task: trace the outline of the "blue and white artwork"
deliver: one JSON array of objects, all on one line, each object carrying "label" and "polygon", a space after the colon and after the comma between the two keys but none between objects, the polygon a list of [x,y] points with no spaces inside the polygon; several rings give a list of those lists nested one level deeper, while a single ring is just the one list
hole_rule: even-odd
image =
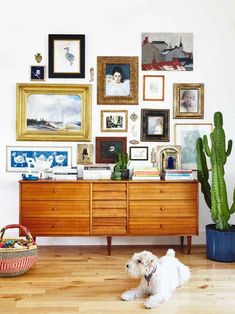
[{"label": "blue and white artwork", "polygon": [[50,168],[57,166],[71,166],[71,147],[27,147],[7,146],[7,171],[18,171],[22,172],[30,170],[34,171],[38,162],[47,162]]}]

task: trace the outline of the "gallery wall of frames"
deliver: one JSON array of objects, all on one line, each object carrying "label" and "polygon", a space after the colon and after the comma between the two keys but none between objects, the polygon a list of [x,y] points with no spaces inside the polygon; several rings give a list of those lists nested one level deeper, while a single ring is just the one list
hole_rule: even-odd
[{"label": "gallery wall of frames", "polygon": [[[52,167],[57,166],[83,165],[97,163],[115,163],[115,156],[120,149],[129,154],[131,161],[136,167],[151,164],[151,158],[156,155],[159,147],[175,147],[181,156],[181,163],[180,168],[196,170],[196,159],[195,142],[198,137],[211,132],[212,124],[204,122],[204,82],[188,82],[180,83],[176,81],[169,86],[166,81],[172,73],[180,73],[181,79],[185,72],[194,71],[193,33],[141,33],[136,44],[139,48],[139,55],[131,56],[97,56],[96,63],[92,66],[85,63],[86,47],[91,39],[85,34],[48,34],[47,40],[48,54],[48,64],[40,64],[44,58],[40,52],[35,53],[35,64],[30,67],[29,83],[16,83],[16,139],[19,145],[7,146],[6,168],[8,172],[26,172],[32,160],[36,160],[41,157],[51,161]],[[168,110],[164,106],[166,87],[172,90],[172,107]],[[93,126],[100,119],[100,133],[96,136]],[[69,78],[77,79],[76,83],[70,84]],[[39,143],[43,141],[50,143],[48,147]],[[64,142],[58,146],[53,146],[53,142]],[[27,141],[36,143],[28,146]],[[55,81],[60,78],[60,85]],[[103,149],[108,150],[104,155]],[[81,85],[79,79],[83,79]],[[97,97],[93,97],[94,91]],[[76,153],[72,152],[76,148]]]}]

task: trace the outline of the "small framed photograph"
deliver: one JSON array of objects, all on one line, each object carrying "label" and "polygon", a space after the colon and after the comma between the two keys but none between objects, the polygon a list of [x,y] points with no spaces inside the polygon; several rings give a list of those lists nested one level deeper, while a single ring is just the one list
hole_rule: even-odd
[{"label": "small framed photograph", "polygon": [[96,137],[96,163],[115,163],[117,159],[117,155],[119,151],[120,152],[126,153],[127,142],[127,138],[125,137]]},{"label": "small framed photograph", "polygon": [[48,58],[49,62],[49,78],[85,78],[85,35],[81,35],[71,34],[67,35],[65,34],[49,34],[49,54]]},{"label": "small framed photograph", "polygon": [[196,142],[198,138],[198,137],[202,137],[205,135],[209,135],[212,131],[212,125],[211,123],[193,124],[177,124],[177,122],[174,126],[174,131],[175,136],[174,141],[175,145],[180,145],[181,147],[181,163],[182,169],[188,169],[197,170],[196,155]]},{"label": "small framed photograph", "polygon": [[37,80],[38,81],[45,81],[45,66],[31,66],[30,71],[30,77],[31,81]]},{"label": "small framed photograph", "polygon": [[169,141],[169,110],[165,110],[145,109],[141,109],[141,141],[151,142],[152,141],[160,142]]},{"label": "small framed photograph", "polygon": [[129,152],[130,160],[136,160],[140,161],[144,160],[148,160],[148,147],[146,146],[133,146],[129,147]]},{"label": "small framed photograph", "polygon": [[183,118],[185,119],[190,118],[197,119],[202,119],[204,116],[204,84],[200,83],[196,83],[198,84],[173,84],[173,94],[174,98],[173,102],[174,106],[174,118]]},{"label": "small framed photograph", "polygon": [[27,172],[30,168],[30,171],[36,171],[36,165],[35,167],[37,161],[48,161],[51,168],[58,166],[71,166],[72,147],[46,147],[24,146],[7,146],[6,149],[7,161],[6,170],[9,172]]},{"label": "small framed photograph", "polygon": [[97,57],[97,67],[98,71],[97,76],[97,103],[100,105],[111,104],[116,105],[125,104],[130,105],[134,105],[138,104],[138,57]]},{"label": "small framed photograph", "polygon": [[161,172],[166,169],[181,169],[181,146],[179,145],[171,145],[163,146],[159,145],[161,146],[157,146],[157,155],[158,165],[160,172]]},{"label": "small framed photograph", "polygon": [[164,99],[164,80],[165,82],[164,76],[160,75],[144,75],[143,80],[143,100],[150,101],[163,101]]},{"label": "small framed photograph", "polygon": [[93,144],[78,144],[77,147],[77,164],[85,165],[86,164],[92,164],[93,162]]},{"label": "small framed photograph", "polygon": [[101,110],[101,131],[104,132],[127,132],[128,126],[128,111],[126,110]]}]

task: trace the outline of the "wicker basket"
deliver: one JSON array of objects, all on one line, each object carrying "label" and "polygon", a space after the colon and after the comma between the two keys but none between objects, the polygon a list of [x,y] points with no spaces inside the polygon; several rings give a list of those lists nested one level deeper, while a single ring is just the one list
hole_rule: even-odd
[{"label": "wicker basket", "polygon": [[[3,241],[3,236],[6,230],[13,228],[17,228],[21,229],[24,233],[27,241],[27,246],[23,247],[15,248],[0,248],[0,277],[13,277],[21,275],[25,273],[33,266],[37,259],[37,246],[32,236],[27,228],[21,225],[15,224],[11,224],[13,225],[8,225],[1,229],[0,243],[4,242]],[[9,240],[15,240],[13,239],[6,239]]]}]

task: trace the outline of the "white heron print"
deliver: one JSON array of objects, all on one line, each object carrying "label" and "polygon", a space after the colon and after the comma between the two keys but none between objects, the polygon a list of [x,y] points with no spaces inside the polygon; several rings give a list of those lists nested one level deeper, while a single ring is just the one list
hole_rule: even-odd
[{"label": "white heron print", "polygon": [[69,47],[65,47],[64,50],[66,51],[65,56],[65,57],[69,62],[72,67],[74,59],[75,58],[73,54],[70,52],[69,51]]}]

